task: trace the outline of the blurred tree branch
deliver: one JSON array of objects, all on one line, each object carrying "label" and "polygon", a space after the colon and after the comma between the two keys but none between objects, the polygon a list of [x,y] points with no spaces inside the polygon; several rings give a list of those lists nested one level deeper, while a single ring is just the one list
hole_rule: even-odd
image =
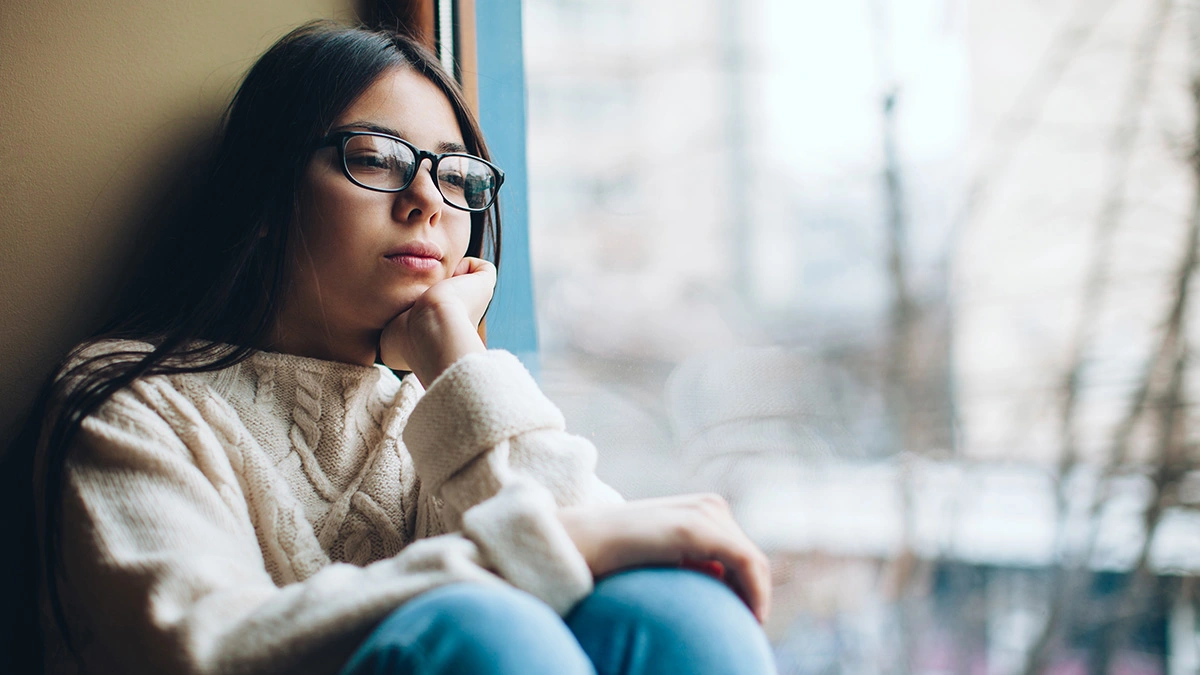
[{"label": "blurred tree branch", "polygon": [[1014,154],[1022,145],[1034,128],[1049,97],[1057,87],[1067,69],[1113,4],[1113,0],[1079,0],[1071,17],[1057,32],[1037,67],[1016,98],[1015,103],[998,121],[993,129],[983,157],[979,162],[967,191],[964,220],[969,220],[986,200],[989,190],[994,183],[1003,177]]},{"label": "blurred tree branch", "polygon": [[[1101,210],[1096,225],[1095,246],[1084,287],[1082,305],[1070,347],[1070,356],[1064,379],[1061,415],[1062,447],[1057,470],[1057,517],[1055,547],[1059,561],[1054,571],[1054,592],[1044,627],[1030,648],[1023,673],[1033,675],[1044,670],[1055,644],[1083,611],[1093,576],[1090,568],[1099,536],[1103,508],[1112,494],[1114,478],[1126,467],[1132,433],[1145,412],[1153,390],[1163,389],[1153,401],[1159,411],[1159,439],[1153,492],[1143,519],[1145,535],[1120,605],[1127,610],[1133,605],[1141,606],[1150,549],[1162,512],[1163,494],[1174,471],[1167,468],[1181,434],[1180,398],[1186,351],[1182,338],[1190,284],[1196,262],[1196,238],[1200,228],[1200,210],[1194,205],[1187,246],[1174,279],[1172,300],[1164,322],[1161,342],[1150,357],[1120,421],[1113,430],[1087,514],[1088,535],[1084,546],[1072,556],[1067,544],[1071,502],[1070,481],[1080,464],[1077,423],[1080,394],[1093,330],[1105,295],[1114,233],[1125,215],[1127,182],[1141,114],[1148,95],[1159,45],[1172,7],[1171,0],[1160,0],[1142,33],[1110,146]],[[1092,656],[1092,666],[1105,673],[1113,652],[1128,640],[1129,621],[1123,623],[1125,635],[1109,634],[1116,640],[1101,640],[1100,648]]]}]

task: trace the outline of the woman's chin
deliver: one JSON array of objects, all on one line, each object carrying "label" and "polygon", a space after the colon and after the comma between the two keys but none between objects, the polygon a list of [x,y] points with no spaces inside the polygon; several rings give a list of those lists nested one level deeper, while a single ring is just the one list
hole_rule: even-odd
[{"label": "woman's chin", "polygon": [[411,308],[416,301],[433,285],[429,283],[411,283],[406,285],[402,288],[396,289],[390,294],[389,301],[392,306],[399,307],[401,311]]}]

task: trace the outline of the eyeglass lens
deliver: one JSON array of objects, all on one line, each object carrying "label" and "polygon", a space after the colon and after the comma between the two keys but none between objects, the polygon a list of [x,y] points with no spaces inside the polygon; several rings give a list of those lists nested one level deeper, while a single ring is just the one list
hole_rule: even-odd
[{"label": "eyeglass lens", "polygon": [[[404,144],[382,136],[356,135],[348,137],[345,147],[345,164],[353,179],[365,186],[387,190],[396,190],[408,184],[417,169],[417,158],[411,149]],[[467,209],[484,209],[492,202],[496,190],[497,178],[491,167],[477,158],[465,155],[450,154],[442,157],[437,166],[437,184],[444,198],[453,205]]]}]

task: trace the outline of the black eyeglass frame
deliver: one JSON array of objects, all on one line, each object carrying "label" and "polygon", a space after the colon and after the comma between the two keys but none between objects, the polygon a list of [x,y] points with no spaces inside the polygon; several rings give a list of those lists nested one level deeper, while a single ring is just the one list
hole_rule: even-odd
[{"label": "black eyeglass frame", "polygon": [[[337,146],[341,167],[346,178],[356,185],[365,189],[386,193],[396,193],[408,189],[418,174],[425,159],[431,160],[430,171],[434,184],[445,204],[454,208],[473,213],[483,212],[494,206],[505,177],[503,170],[491,162],[480,157],[466,153],[454,152],[440,154],[421,149],[402,138],[384,133],[372,131],[338,131],[327,135],[318,143],[318,149],[330,146]],[[400,188],[383,188],[367,185],[356,179],[350,171],[346,159],[346,146],[350,138],[356,136],[375,136],[395,141],[407,147],[413,152],[415,159],[413,172]],[[496,177],[496,184],[488,204],[479,208],[464,207],[450,202],[442,190],[436,171],[439,163],[444,157],[465,157],[484,163],[493,171]]]}]

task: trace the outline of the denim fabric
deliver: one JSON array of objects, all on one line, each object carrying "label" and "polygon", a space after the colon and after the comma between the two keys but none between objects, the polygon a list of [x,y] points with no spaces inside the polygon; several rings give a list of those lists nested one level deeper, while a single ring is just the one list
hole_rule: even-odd
[{"label": "denim fabric", "polygon": [[707,675],[775,673],[772,655],[764,633],[744,604],[723,584],[698,572],[669,568],[648,568],[625,571],[599,580],[593,593],[582,600],[564,620],[535,597],[510,587],[462,583],[439,588],[412,599],[387,617],[356,651],[341,675],[548,674],[646,675],[668,673]]}]

